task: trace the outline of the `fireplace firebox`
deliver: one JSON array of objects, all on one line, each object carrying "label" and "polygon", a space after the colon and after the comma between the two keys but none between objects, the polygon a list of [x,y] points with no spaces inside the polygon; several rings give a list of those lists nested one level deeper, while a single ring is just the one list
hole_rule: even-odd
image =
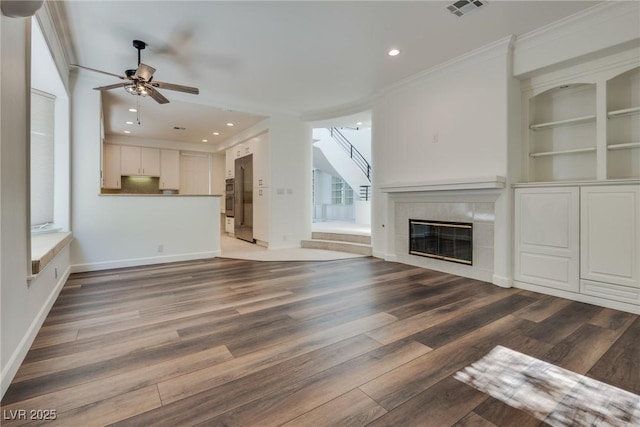
[{"label": "fireplace firebox", "polygon": [[425,220],[419,220],[409,219],[409,254],[428,257],[454,262],[472,265],[473,245],[473,223],[448,222]]}]

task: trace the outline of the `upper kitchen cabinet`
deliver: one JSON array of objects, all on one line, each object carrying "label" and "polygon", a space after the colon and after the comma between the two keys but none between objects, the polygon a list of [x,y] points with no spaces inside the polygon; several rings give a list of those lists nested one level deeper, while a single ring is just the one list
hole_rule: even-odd
[{"label": "upper kitchen cabinet", "polygon": [[179,190],[180,186],[180,154],[179,150],[163,149],[160,152],[160,175],[159,188],[162,190]]},{"label": "upper kitchen cabinet", "polygon": [[149,176],[160,177],[160,150],[155,148],[127,146],[121,146],[121,175],[126,176]]},{"label": "upper kitchen cabinet", "polygon": [[613,78],[607,82],[607,177],[611,179],[640,178],[640,67],[636,67]]}]

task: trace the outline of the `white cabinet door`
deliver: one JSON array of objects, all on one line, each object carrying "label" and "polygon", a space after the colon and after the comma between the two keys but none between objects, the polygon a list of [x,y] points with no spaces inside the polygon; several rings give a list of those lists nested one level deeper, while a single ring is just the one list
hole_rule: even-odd
[{"label": "white cabinet door", "polygon": [[141,171],[141,175],[147,176],[160,177],[160,149],[154,148],[140,147],[141,153],[140,157],[141,161],[140,166]]},{"label": "white cabinet door", "polygon": [[141,172],[140,163],[141,162],[140,157],[141,156],[140,147],[126,146],[121,146],[121,174],[125,176],[133,176],[140,175]]},{"label": "white cabinet door", "polygon": [[152,148],[129,146],[121,146],[121,174],[125,176],[160,176],[160,150],[156,148]]},{"label": "white cabinet door", "polygon": [[179,190],[180,178],[180,154],[178,150],[174,150],[162,149],[160,152],[160,181],[159,185],[160,189],[175,190]]},{"label": "white cabinet door", "polygon": [[121,149],[120,145],[106,144],[104,146],[104,166],[102,178],[102,187],[110,189],[121,189]]},{"label": "white cabinet door", "polygon": [[252,151],[254,156],[253,159],[254,168],[253,172],[254,182],[254,187],[269,187],[269,157],[268,134],[266,133],[253,139]]},{"label": "white cabinet door", "polygon": [[552,188],[529,188],[515,189],[515,280],[574,292],[579,292],[579,192],[577,187],[556,187]]},{"label": "white cabinet door", "polygon": [[226,172],[225,177],[228,178],[234,178],[235,170],[235,160],[236,158],[235,154],[235,150],[234,148],[230,148],[226,150]]},{"label": "white cabinet door", "polygon": [[254,238],[257,240],[265,243],[269,241],[269,219],[270,215],[269,210],[270,203],[269,196],[269,188],[254,188],[253,196],[254,200],[253,209],[254,207],[253,220],[253,230]]},{"label": "white cabinet door", "polygon": [[581,192],[581,278],[600,282],[640,288],[640,185],[618,185],[616,186],[604,186],[582,187]]},{"label": "white cabinet door", "polygon": [[226,219],[225,226],[225,230],[228,234],[232,234],[233,236],[235,229],[235,225],[234,218],[232,217],[227,217]]}]

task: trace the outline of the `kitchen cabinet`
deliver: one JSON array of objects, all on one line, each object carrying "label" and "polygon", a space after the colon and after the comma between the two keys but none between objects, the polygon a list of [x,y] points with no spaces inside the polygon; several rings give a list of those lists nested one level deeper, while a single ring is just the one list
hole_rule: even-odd
[{"label": "kitchen cabinet", "polygon": [[234,235],[235,229],[235,222],[233,217],[228,217],[226,218],[225,227],[225,231],[230,235]]},{"label": "kitchen cabinet", "polygon": [[180,153],[178,150],[162,149],[160,152],[160,175],[159,188],[162,190],[179,190],[180,186]]},{"label": "kitchen cabinet", "polygon": [[121,189],[121,147],[118,145],[108,144],[104,144],[102,179],[102,188],[109,189]]},{"label": "kitchen cabinet", "polygon": [[155,148],[127,146],[121,146],[121,174],[124,176],[149,176],[160,177],[160,150]]},{"label": "kitchen cabinet", "polygon": [[269,144],[268,133],[265,133],[251,140],[253,155],[253,165],[254,187],[258,187],[262,188],[269,187],[270,166],[269,157]]},{"label": "kitchen cabinet", "polygon": [[254,188],[253,197],[253,207],[254,211],[253,216],[253,233],[254,237],[258,242],[267,243],[269,240],[269,231],[270,205],[269,188]]},{"label": "kitchen cabinet", "polygon": [[233,147],[226,150],[225,161],[225,167],[226,169],[225,178],[234,178],[235,172],[235,151],[234,147]]},{"label": "kitchen cabinet", "polygon": [[515,280],[578,293],[579,287],[579,192],[577,187],[557,187],[553,188],[516,188],[515,195]]}]

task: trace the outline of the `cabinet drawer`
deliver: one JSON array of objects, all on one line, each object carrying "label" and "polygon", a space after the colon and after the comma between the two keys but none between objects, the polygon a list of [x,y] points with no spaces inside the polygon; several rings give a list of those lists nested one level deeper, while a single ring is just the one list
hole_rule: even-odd
[{"label": "cabinet drawer", "polygon": [[581,279],[580,282],[580,291],[582,294],[609,299],[612,300],[640,305],[640,289],[631,287],[624,286]]}]

